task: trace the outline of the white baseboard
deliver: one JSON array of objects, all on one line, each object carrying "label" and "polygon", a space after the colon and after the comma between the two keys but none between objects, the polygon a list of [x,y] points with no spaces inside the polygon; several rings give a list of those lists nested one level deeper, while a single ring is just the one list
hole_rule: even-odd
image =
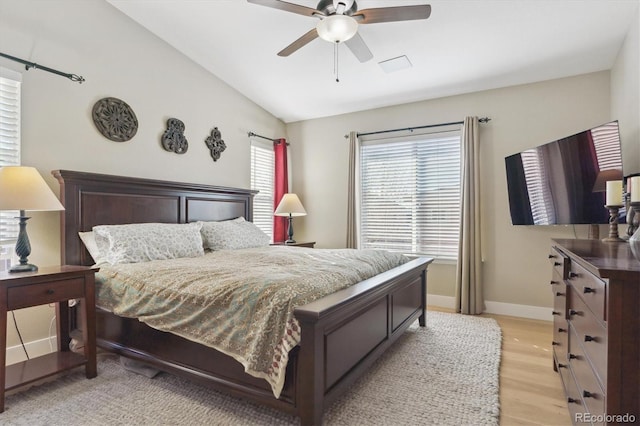
[{"label": "white baseboard", "polygon": [[[485,301],[485,311],[483,312],[494,314],[518,317],[531,319],[551,321],[551,308],[507,303],[491,301]],[[429,294],[427,294],[427,304],[429,305],[452,309],[455,309],[455,297]]]},{"label": "white baseboard", "polygon": [[[25,347],[30,358],[33,358],[53,352],[50,348],[57,349],[57,336],[51,336],[51,344],[49,343],[49,339],[47,338],[29,342],[25,342]],[[21,344],[16,346],[8,347],[6,351],[6,365],[8,365],[23,361],[27,359]]]}]

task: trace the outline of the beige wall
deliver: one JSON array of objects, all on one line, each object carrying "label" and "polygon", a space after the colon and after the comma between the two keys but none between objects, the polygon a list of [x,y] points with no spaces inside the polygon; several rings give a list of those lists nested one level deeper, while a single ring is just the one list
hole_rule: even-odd
[{"label": "beige wall", "polygon": [[617,57],[611,72],[611,96],[612,100],[611,111],[612,119],[619,119],[621,136],[623,143],[623,170],[626,175],[640,172],[640,5],[638,6],[635,18],[623,45]]},{"label": "beige wall", "polygon": [[[348,143],[343,136],[352,130],[363,132],[462,120],[466,115],[489,116],[493,121],[480,127],[482,170],[482,216],[485,300],[517,304],[539,306],[551,306],[551,293],[546,285],[550,273],[546,256],[552,237],[587,237],[587,227],[546,226],[542,227],[512,226],[510,222],[503,157],[610,120],[610,76],[608,71],[574,77],[506,88],[288,124],[287,130],[291,144],[297,148],[293,153],[294,184],[309,214],[297,222],[296,235],[299,240],[316,240],[319,247],[345,247]],[[429,294],[454,296],[455,265],[434,264],[429,271]]]},{"label": "beige wall", "polygon": [[[0,66],[23,72],[22,123],[22,164],[37,167],[57,194],[57,184],[49,172],[54,169],[65,169],[242,187],[250,186],[250,154],[247,132],[251,131],[271,137],[285,137],[285,124],[274,117],[135,23],[102,0],[0,0],[0,45],[5,53],[67,72],[83,75],[87,82],[81,84],[38,70],[25,71],[20,64],[0,58]],[[131,141],[124,143],[111,142],[98,133],[91,119],[92,106],[98,100],[107,96],[120,98],[133,107],[139,122],[138,132]],[[52,213],[34,213],[29,225],[32,253],[30,260],[39,265],[59,264],[59,215]],[[16,313],[23,338],[28,341],[47,337],[52,309],[36,308]],[[185,123],[189,149],[183,156],[162,150],[160,139],[169,117],[177,117]],[[227,148],[218,161],[214,163],[204,142],[214,125],[220,129]],[[9,345],[18,344],[10,326]]]}]

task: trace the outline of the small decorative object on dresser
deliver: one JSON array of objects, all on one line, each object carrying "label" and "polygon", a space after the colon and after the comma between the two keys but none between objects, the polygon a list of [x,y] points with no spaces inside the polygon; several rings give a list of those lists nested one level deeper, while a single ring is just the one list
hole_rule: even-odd
[{"label": "small decorative object on dresser", "polygon": [[293,230],[292,217],[297,216],[305,216],[307,213],[297,195],[293,193],[286,193],[282,198],[274,213],[277,216],[288,216],[288,238],[285,242],[285,244],[295,244],[296,242],[293,238]]},{"label": "small decorative object on dresser", "polygon": [[225,151],[226,147],[224,140],[222,140],[221,133],[216,126],[211,132],[211,135],[205,139],[205,142],[210,151],[211,156],[214,162],[220,158],[222,152]]},{"label": "small decorative object on dresser", "polygon": [[606,181],[606,203],[605,207],[609,210],[610,215],[609,222],[609,233],[608,237],[603,239],[604,242],[624,242],[623,238],[619,238],[618,230],[619,218],[619,211],[623,206],[623,189],[622,180]]},{"label": "small decorative object on dresser", "polygon": [[[0,384],[0,412],[4,412],[4,400],[5,392],[70,369],[84,365],[87,379],[97,376],[96,355],[95,297],[95,273],[99,269],[83,266],[42,267],[38,272],[26,272],[15,274],[0,272]],[[5,367],[6,359],[6,332],[8,311],[56,302],[56,312],[58,347],[56,352],[51,353],[14,364]],[[80,299],[83,307],[82,324],[82,333],[84,345],[84,356],[70,351],[69,310],[68,299]]]},{"label": "small decorative object on dresser", "polygon": [[183,154],[187,152],[188,148],[188,142],[184,134],[185,126],[183,122],[176,118],[169,118],[167,121],[167,128],[161,138],[163,148],[167,151],[173,152],[179,154]]},{"label": "small decorative object on dresser", "polygon": [[111,97],[107,97],[101,99],[94,104],[92,111],[92,116],[95,126],[101,134],[110,140],[117,142],[124,142],[133,138],[137,132],[138,124],[137,118],[134,112],[128,104],[119,99]]},{"label": "small decorative object on dresser", "polygon": [[596,424],[616,424],[623,415],[640,421],[640,338],[640,317],[637,312],[640,301],[640,260],[635,257],[629,244],[609,244],[594,240],[564,240],[553,240],[549,258],[552,264],[552,277],[550,282],[554,295],[553,319],[554,323],[553,346],[554,369],[560,373],[573,423],[583,423],[586,414]]},{"label": "small decorative object on dresser", "polygon": [[37,266],[28,263],[28,257],[32,251],[26,229],[27,220],[31,218],[25,216],[25,210],[36,211],[49,211],[64,210],[64,208],[35,168],[22,166],[5,166],[0,169],[0,210],[19,210],[19,231],[16,243],[15,250],[19,258],[19,264],[12,267],[9,272],[37,271]]}]

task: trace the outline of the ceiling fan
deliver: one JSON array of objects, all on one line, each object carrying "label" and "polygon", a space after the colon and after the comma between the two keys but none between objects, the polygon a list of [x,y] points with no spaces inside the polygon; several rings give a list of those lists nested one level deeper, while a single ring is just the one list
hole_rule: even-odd
[{"label": "ceiling fan", "polygon": [[293,53],[318,37],[333,43],[340,43],[344,42],[360,62],[366,62],[374,57],[362,38],[357,32],[359,24],[366,24],[401,21],[427,19],[431,14],[431,5],[418,5],[377,8],[358,10],[356,0],[320,0],[316,9],[279,0],[247,0],[248,2],[306,16],[314,17],[320,19],[317,26],[302,36],[278,53],[279,56],[286,57]]}]

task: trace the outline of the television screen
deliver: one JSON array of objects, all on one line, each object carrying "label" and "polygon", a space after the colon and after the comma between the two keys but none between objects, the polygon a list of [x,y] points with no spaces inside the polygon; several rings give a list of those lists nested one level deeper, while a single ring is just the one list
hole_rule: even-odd
[{"label": "television screen", "polygon": [[617,120],[510,156],[505,158],[509,201],[512,224],[519,225],[588,224],[609,224],[609,211],[605,208],[606,200],[606,181],[623,179],[620,138]]}]

